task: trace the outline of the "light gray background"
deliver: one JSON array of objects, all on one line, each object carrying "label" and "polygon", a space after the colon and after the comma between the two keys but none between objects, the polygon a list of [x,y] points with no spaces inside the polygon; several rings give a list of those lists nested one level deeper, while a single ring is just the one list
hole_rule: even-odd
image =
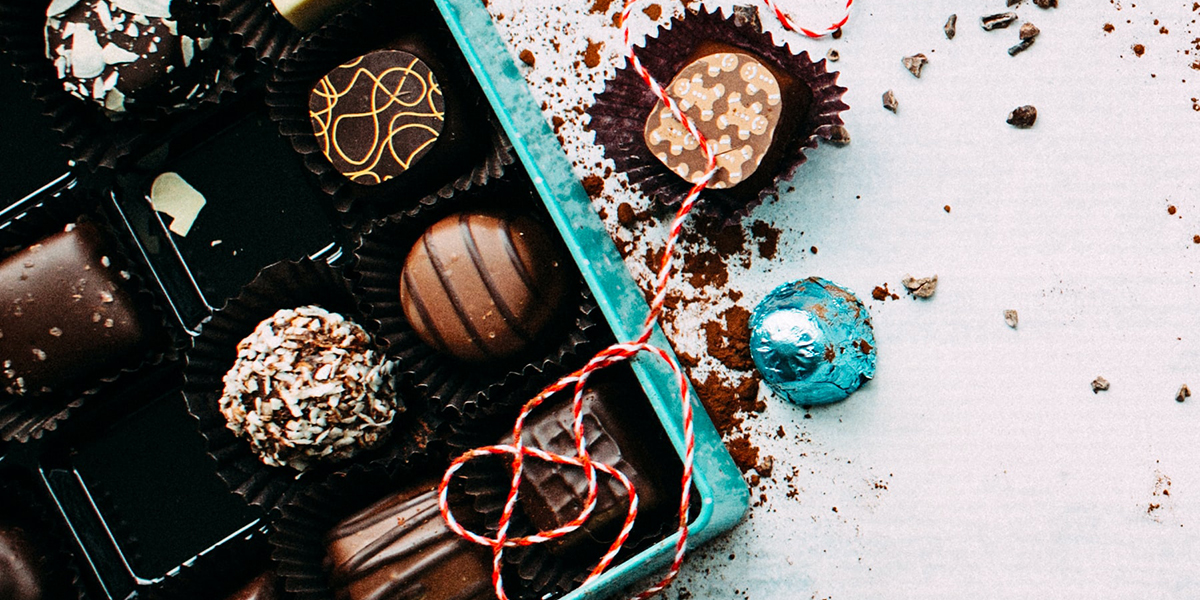
[{"label": "light gray background", "polygon": [[[1190,598],[1200,596],[1200,325],[1196,267],[1200,258],[1197,152],[1200,118],[1191,98],[1200,95],[1192,2],[1157,0],[1134,4],[1091,0],[1060,0],[1061,8],[1042,11],[1027,1],[1016,11],[1043,31],[1034,47],[1013,58],[1004,51],[1017,42],[1017,28],[986,33],[977,25],[980,15],[1006,10],[1002,2],[859,0],[842,39],[813,41],[788,33],[778,38],[819,57],[836,47],[853,142],[846,148],[820,147],[795,177],[795,191],[753,213],[783,230],[779,256],[731,266],[727,290],[697,289],[677,283],[689,299],[665,327],[678,349],[699,356],[707,345],[699,326],[730,306],[728,289],[745,293],[737,303],[750,310],[774,285],[815,274],[856,291],[873,314],[879,350],[878,377],[844,403],[805,413],[761,390],[769,408],[743,426],[752,442],[774,458],[774,474],[752,492],[765,497],[737,530],[694,552],[668,598]],[[490,0],[489,9],[516,52],[527,48],[537,56],[527,78],[548,115],[564,118],[559,130],[580,176],[604,173],[605,164],[574,107],[588,105],[621,59],[619,31],[611,25],[619,0],[605,13],[593,12],[592,1]],[[661,247],[662,224],[627,229],[615,223],[616,204],[648,205],[615,174],[597,201],[613,234],[638,249]],[[901,277],[938,274],[939,290],[930,301],[870,301],[871,289],[883,283],[902,294]],[[781,2],[813,26],[837,12],[837,0]],[[1003,122],[1010,110],[1026,103],[1038,107],[1038,122],[1031,130],[1016,130]],[[899,59],[921,51],[931,58],[920,80],[905,71]],[[581,56],[589,41],[603,43],[600,66],[588,69]],[[900,101],[898,115],[882,110],[879,96],[891,88]],[[941,27],[951,13],[959,15],[958,37],[947,41]],[[640,258],[627,261],[638,280],[649,287],[650,273]],[[1111,381],[1112,390],[1093,395],[1089,384],[1098,374]],[[692,376],[720,373],[723,367],[706,358]],[[1184,382],[1199,394],[1181,405],[1173,397]],[[654,23],[637,9],[635,32],[648,32]],[[1019,310],[1019,329],[1005,326],[1003,310]],[[661,5],[665,24],[677,2],[641,2]],[[1147,47],[1140,59],[1130,48],[1137,42]]]}]

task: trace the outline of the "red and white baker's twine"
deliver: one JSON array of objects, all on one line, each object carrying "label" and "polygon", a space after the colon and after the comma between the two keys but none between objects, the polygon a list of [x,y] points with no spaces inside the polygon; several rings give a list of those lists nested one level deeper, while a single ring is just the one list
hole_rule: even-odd
[{"label": "red and white baker's twine", "polygon": [[[595,508],[598,494],[597,470],[616,478],[627,491],[630,502],[624,525],[619,535],[585,580],[585,584],[600,576],[610,565],[627,540],[638,513],[638,493],[627,476],[609,465],[592,461],[586,445],[582,416],[582,398],[587,380],[592,372],[632,358],[642,352],[649,352],[666,362],[674,374],[680,393],[685,446],[679,513],[679,536],[672,565],[663,580],[635,596],[639,600],[651,598],[673,581],[682,564],[689,534],[688,520],[694,452],[693,412],[688,397],[688,380],[682,369],[668,352],[649,343],[657,320],[663,309],[673,265],[673,256],[685,219],[717,170],[716,155],[706,138],[641,63],[631,42],[628,22],[635,0],[626,0],[619,23],[630,63],[654,94],[698,142],[706,158],[707,169],[682,202],[672,222],[657,277],[654,297],[640,334],[635,341],[615,344],[600,352],[583,367],[553,383],[524,405],[514,425],[512,444],[487,446],[468,451],[454,460],[445,473],[439,487],[439,504],[442,515],[450,528],[465,539],[493,549],[493,584],[498,600],[508,600],[502,577],[502,557],[505,548],[544,543],[574,532],[588,520]],[[588,487],[583,510],[574,520],[556,529],[522,537],[511,537],[508,532],[518,498],[524,463],[527,456],[550,462],[582,468],[587,478]],[[512,479],[495,537],[486,537],[467,530],[457,521],[449,507],[448,490],[455,473],[472,459],[495,455],[511,455]],[[577,457],[563,456],[523,446],[522,431],[528,415],[548,398],[573,384],[573,428]],[[853,0],[846,0],[845,16],[824,30],[816,31],[797,26],[778,6],[775,0],[763,0],[787,30],[817,38],[841,28],[848,20]]]}]

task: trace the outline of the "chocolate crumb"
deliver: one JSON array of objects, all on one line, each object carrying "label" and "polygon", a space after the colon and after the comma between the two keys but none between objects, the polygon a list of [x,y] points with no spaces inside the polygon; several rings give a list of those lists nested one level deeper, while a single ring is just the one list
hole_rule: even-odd
[{"label": "chocolate crumb", "polygon": [[1172,205],[1168,205],[1167,210],[1168,214],[1171,215],[1175,215],[1177,211],[1177,210],[1176,206]]},{"label": "chocolate crumb", "polygon": [[623,226],[628,227],[634,223],[635,219],[635,214],[631,205],[626,202],[622,202],[617,209],[617,218],[619,223]]},{"label": "chocolate crumb", "polygon": [[1004,319],[1007,326],[1014,329],[1018,328],[1018,314],[1016,310],[1010,309],[1006,309],[1004,312]]},{"label": "chocolate crumb", "polygon": [[734,6],[732,10],[732,19],[735,26],[742,27],[749,27],[756,31],[761,31],[761,23],[758,11],[756,6],[747,5],[741,6]]},{"label": "chocolate crumb", "polygon": [[904,67],[912,73],[915,78],[920,78],[923,66],[929,62],[927,58],[923,53],[919,53],[912,56],[905,57],[901,60]]},{"label": "chocolate crumb", "polygon": [[1198,234],[1193,236],[1193,243],[1198,244],[1200,244],[1200,234]]},{"label": "chocolate crumb", "polygon": [[1007,28],[1018,19],[1017,14],[1012,12],[1005,12],[981,17],[981,27],[986,31]]},{"label": "chocolate crumb", "polygon": [[836,40],[841,39],[843,33],[841,28],[839,28],[832,32],[831,37]]},{"label": "chocolate crumb", "polygon": [[1019,34],[1020,39],[1023,40],[1033,39],[1039,35],[1040,31],[1034,24],[1026,22],[1020,27]]},{"label": "chocolate crumb", "polygon": [[748,438],[744,433],[728,440],[726,445],[734,461],[740,470],[744,473],[754,469],[758,464],[758,459],[759,449],[755,446],[751,444]]},{"label": "chocolate crumb", "polygon": [[878,301],[895,300],[899,298],[899,296],[888,289],[888,283],[883,284],[875,287],[872,291],[872,298]]},{"label": "chocolate crumb", "polygon": [[1034,4],[1040,8],[1044,9],[1053,8],[1057,8],[1058,4],[1057,0],[1033,0]]},{"label": "chocolate crumb", "polygon": [[951,40],[955,38],[956,32],[957,14],[952,14],[947,20],[944,26],[944,31],[947,38]]},{"label": "chocolate crumb", "polygon": [[949,205],[945,205],[943,208],[946,213],[950,213],[951,211],[951,206]]},{"label": "chocolate crumb", "polygon": [[590,68],[596,68],[600,63],[600,50],[603,46],[603,42],[594,42],[589,40],[584,56],[584,64]]},{"label": "chocolate crumb", "polygon": [[810,247],[810,252],[815,255],[816,254],[818,253],[818,247],[815,246],[815,245]]},{"label": "chocolate crumb", "polygon": [[598,197],[603,192],[604,184],[604,180],[600,176],[593,174],[585,176],[582,180],[582,184],[589,197],[594,198]]},{"label": "chocolate crumb", "polygon": [[838,146],[847,146],[851,141],[850,134],[846,127],[841,125],[838,125],[831,128],[830,133],[829,142]]},{"label": "chocolate crumb", "polygon": [[758,253],[760,257],[770,260],[776,256],[778,248],[778,243],[782,232],[764,221],[760,220],[752,224],[751,231],[754,237],[759,239],[758,248]]},{"label": "chocolate crumb", "polygon": [[1026,105],[1014,109],[1007,118],[1006,122],[1014,127],[1022,129],[1027,129],[1031,127],[1035,124],[1037,117],[1037,111],[1035,107],[1031,105]]},{"label": "chocolate crumb", "polygon": [[894,113],[897,113],[898,102],[894,93],[892,90],[887,90],[882,97],[882,103],[884,108]]},{"label": "chocolate crumb", "polygon": [[1011,56],[1015,56],[1032,46],[1034,42],[1034,38],[1027,39],[1024,39],[1017,44],[1009,48],[1006,52]]},{"label": "chocolate crumb", "polygon": [[902,284],[912,296],[922,298],[929,298],[935,293],[938,279],[936,274],[931,277],[916,278],[906,275],[902,280]]},{"label": "chocolate crumb", "polygon": [[1019,7],[1023,0],[1007,0],[1006,3],[1006,7]]},{"label": "chocolate crumb", "polygon": [[520,52],[519,56],[520,60],[531,67],[535,65],[535,56],[529,49],[525,49]]},{"label": "chocolate crumb", "polygon": [[590,10],[591,14],[603,14],[607,13],[613,0],[594,0],[593,4]]},{"label": "chocolate crumb", "polygon": [[835,49],[831,48],[828,49],[826,57],[831,62],[837,62],[840,58],[840,53]]},{"label": "chocolate crumb", "polygon": [[1136,44],[1131,47],[1136,56],[1140,57],[1144,55],[1145,51],[1145,46],[1141,44]]},{"label": "chocolate crumb", "polygon": [[1191,396],[1190,388],[1184,383],[1178,391],[1175,397],[1176,401],[1181,403]]},{"label": "chocolate crumb", "polygon": [[657,4],[651,4],[643,9],[643,12],[652,20],[658,20],[661,16],[662,12],[662,8]]},{"label": "chocolate crumb", "polygon": [[1103,28],[1103,29],[1106,33],[1110,33],[1114,31],[1115,27],[1110,23],[1106,23]]},{"label": "chocolate crumb", "polygon": [[1091,386],[1094,394],[1100,391],[1106,391],[1110,389],[1110,383],[1100,375],[1091,382]]}]

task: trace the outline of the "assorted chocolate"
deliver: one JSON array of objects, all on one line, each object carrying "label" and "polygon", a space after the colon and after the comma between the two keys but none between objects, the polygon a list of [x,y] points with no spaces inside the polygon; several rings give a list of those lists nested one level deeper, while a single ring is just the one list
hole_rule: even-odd
[{"label": "assorted chocolate", "polygon": [[212,40],[208,37],[197,37],[185,22],[183,29],[172,11],[172,0],[54,0],[47,6],[45,33],[47,58],[52,61],[64,90],[81,99],[96,103],[111,113],[120,114],[145,104],[176,105],[194,100],[207,89],[200,74],[204,54]]},{"label": "assorted chocolate", "polygon": [[386,438],[396,415],[404,409],[393,388],[394,362],[382,358],[373,350],[369,335],[358,325],[314,305],[282,310],[260,323],[252,334],[237,344],[237,361],[224,377],[224,390],[218,403],[231,431],[249,441],[264,464],[305,470],[312,462],[334,462],[349,458],[361,451],[376,446]]},{"label": "assorted chocolate", "polygon": [[444,126],[445,106],[438,80],[428,65],[417,56],[401,50],[379,50],[354,59],[338,67],[323,77],[313,88],[309,97],[309,108],[314,134],[326,158],[345,176],[356,183],[374,186],[406,172],[417,161],[427,155],[437,141]]},{"label": "assorted chocolate", "polygon": [[538,341],[566,302],[567,286],[572,273],[546,230],[527,216],[509,217],[483,213],[461,213],[444,218],[433,225],[419,238],[406,258],[399,285],[400,302],[411,326],[426,343],[438,350],[468,362],[495,361],[514,357]]},{"label": "assorted chocolate", "polygon": [[23,527],[0,523],[0,598],[7,600],[50,600],[44,595],[47,582],[46,556],[35,549]]},{"label": "assorted chocolate", "polygon": [[0,262],[0,358],[0,384],[5,393],[15,396],[32,397],[72,389],[77,383],[110,373],[144,350],[152,329],[157,328],[156,316],[144,314],[133,301],[130,272],[120,267],[113,242],[94,224],[83,222],[69,225],[62,231],[19,251]]}]

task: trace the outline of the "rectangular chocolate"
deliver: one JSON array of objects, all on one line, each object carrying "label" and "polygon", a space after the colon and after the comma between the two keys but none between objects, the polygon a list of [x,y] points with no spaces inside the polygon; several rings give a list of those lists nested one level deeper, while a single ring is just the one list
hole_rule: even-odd
[{"label": "rectangular chocolate", "polygon": [[143,352],[149,328],[156,326],[151,315],[139,314],[130,291],[130,274],[114,263],[113,243],[92,223],[69,224],[64,230],[17,252],[0,263],[0,386],[8,395],[33,396],[69,389],[76,383],[114,370]]},{"label": "rectangular chocolate", "polygon": [[489,549],[468,542],[449,529],[439,512],[436,488],[433,484],[422,484],[390,496],[350,517],[333,529],[327,536],[327,562],[331,572],[331,581],[337,600],[486,600],[494,597],[491,581],[492,554]]}]

